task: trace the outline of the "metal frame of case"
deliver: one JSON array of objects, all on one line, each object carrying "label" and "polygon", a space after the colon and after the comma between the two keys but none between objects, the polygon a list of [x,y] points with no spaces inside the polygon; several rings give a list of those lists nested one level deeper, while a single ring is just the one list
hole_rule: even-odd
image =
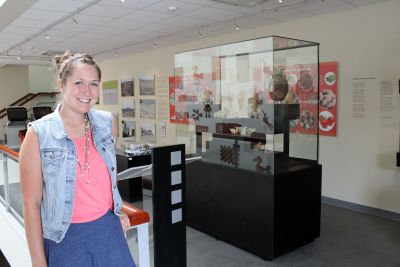
[{"label": "metal frame of case", "polygon": [[281,37],[271,36],[262,38],[179,53],[175,55],[175,112],[177,135],[177,143],[186,143],[186,153],[202,156],[202,160],[189,165],[187,169],[187,223],[192,226],[267,259],[272,259],[311,241],[319,236],[321,184],[321,166],[318,162],[319,43]]}]

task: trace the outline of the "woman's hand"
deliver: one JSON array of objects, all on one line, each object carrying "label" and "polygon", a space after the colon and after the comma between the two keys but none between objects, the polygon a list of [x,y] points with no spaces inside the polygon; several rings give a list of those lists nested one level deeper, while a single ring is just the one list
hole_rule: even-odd
[{"label": "woman's hand", "polygon": [[118,215],[119,218],[121,223],[122,228],[124,233],[126,234],[126,233],[130,226],[130,222],[128,217],[125,213],[124,214],[121,210]]}]

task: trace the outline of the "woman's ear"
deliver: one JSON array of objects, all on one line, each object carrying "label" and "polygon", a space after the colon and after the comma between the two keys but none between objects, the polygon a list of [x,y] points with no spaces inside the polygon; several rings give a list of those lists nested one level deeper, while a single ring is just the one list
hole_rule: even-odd
[{"label": "woman's ear", "polygon": [[57,81],[58,87],[60,91],[60,93],[64,93],[64,86],[61,80],[62,79],[58,79]]}]

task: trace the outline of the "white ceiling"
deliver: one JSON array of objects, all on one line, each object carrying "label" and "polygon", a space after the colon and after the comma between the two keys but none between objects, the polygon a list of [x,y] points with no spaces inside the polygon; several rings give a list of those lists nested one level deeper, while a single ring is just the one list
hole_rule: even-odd
[{"label": "white ceiling", "polygon": [[[348,9],[381,2],[385,0],[284,0],[282,4],[275,0],[265,0],[255,6],[249,7],[237,6],[216,2],[212,0],[125,0],[122,4],[121,0],[28,0],[22,1],[8,0],[4,6],[0,8],[0,66],[11,64],[21,64],[44,65],[49,64],[50,57],[42,54],[68,50],[86,52],[94,55],[99,59],[105,59],[121,55],[125,55],[152,49],[154,43],[161,47],[199,39],[199,31],[205,38],[235,31],[235,24],[239,25],[241,30],[306,17]],[[168,11],[170,6],[176,7],[176,11]],[[21,47],[21,60],[17,59]],[[25,2],[25,6],[18,6],[21,2]],[[26,7],[26,2],[31,3]],[[45,38],[46,33],[50,38]]]}]

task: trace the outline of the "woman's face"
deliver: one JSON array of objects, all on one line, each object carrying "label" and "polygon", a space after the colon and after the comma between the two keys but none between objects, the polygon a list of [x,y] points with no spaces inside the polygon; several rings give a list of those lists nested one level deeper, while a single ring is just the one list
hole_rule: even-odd
[{"label": "woman's face", "polygon": [[92,65],[76,62],[74,66],[73,70],[70,76],[66,80],[65,84],[62,84],[59,80],[59,87],[62,93],[63,107],[73,112],[83,114],[88,112],[90,108],[94,106],[99,96],[99,87],[100,85],[99,76],[95,67]]}]

